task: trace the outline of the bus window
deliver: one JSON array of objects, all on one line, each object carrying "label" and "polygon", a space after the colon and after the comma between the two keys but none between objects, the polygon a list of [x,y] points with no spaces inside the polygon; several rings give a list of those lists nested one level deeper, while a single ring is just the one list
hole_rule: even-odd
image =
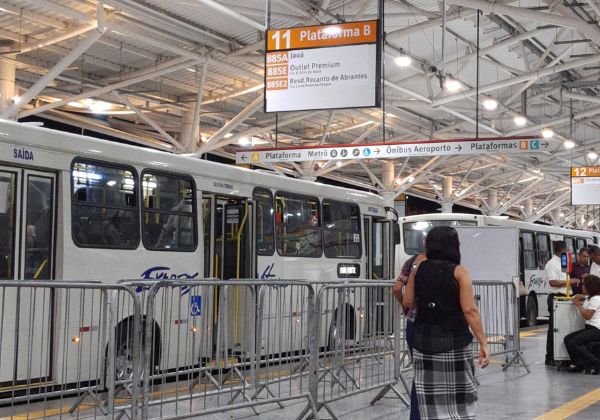
[{"label": "bus window", "polygon": [[403,223],[404,243],[405,253],[408,255],[414,255],[425,252],[425,239],[430,230],[434,227],[439,226],[450,226],[454,227],[463,226],[477,226],[477,222],[469,220],[423,220],[425,221],[409,222]]},{"label": "bus window", "polygon": [[575,239],[571,237],[565,237],[564,240],[567,246],[568,253],[569,252],[574,253],[575,251]]},{"label": "bus window", "polygon": [[139,213],[137,194],[137,177],[133,170],[128,168],[79,160],[75,160],[72,166],[71,174],[72,178],[72,233],[75,244],[82,247],[136,249],[139,242]]},{"label": "bus window", "polygon": [[281,193],[277,193],[275,198],[276,228],[276,244],[278,253],[283,256],[320,257],[322,252],[321,230],[319,224],[320,220],[319,215],[319,202],[317,198]]},{"label": "bus window", "polygon": [[51,279],[51,273],[53,213],[54,207],[53,200],[54,180],[51,178],[47,178],[39,176],[29,175],[27,179],[26,233],[25,248],[25,252],[24,279]]},{"label": "bus window", "polygon": [[272,194],[269,190],[262,188],[256,188],[253,193],[253,195],[256,205],[256,247],[258,255],[266,256],[270,256],[274,254],[274,217],[273,198]]},{"label": "bus window", "polygon": [[551,249],[550,238],[548,234],[538,233],[537,236],[538,260],[539,268],[542,269],[544,268],[546,263],[551,259],[552,255]]},{"label": "bus window", "polygon": [[155,250],[182,251],[191,251],[195,250],[197,243],[196,215],[195,194],[192,180],[172,175],[151,173],[146,170],[142,175],[142,186],[144,205],[144,209],[142,225],[144,246],[148,249]]},{"label": "bus window", "polygon": [[521,253],[522,251],[524,269],[537,269],[536,256],[536,252],[534,238],[534,234],[531,232],[521,232]]},{"label": "bus window", "polygon": [[0,172],[0,279],[14,279],[14,266],[13,268],[14,258],[15,218],[15,202],[16,174],[8,172]]},{"label": "bus window", "polygon": [[325,199],[322,204],[323,208],[323,220],[324,228],[323,232],[324,248],[324,253],[327,258],[361,258],[360,222],[359,205],[340,202]]},{"label": "bus window", "polygon": [[587,243],[585,239],[579,238],[577,238],[576,241],[576,249],[577,251],[581,249],[582,248],[587,247]]}]

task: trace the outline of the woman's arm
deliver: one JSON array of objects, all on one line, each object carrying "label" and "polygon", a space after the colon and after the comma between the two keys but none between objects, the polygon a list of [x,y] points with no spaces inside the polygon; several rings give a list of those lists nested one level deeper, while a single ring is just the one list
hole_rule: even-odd
[{"label": "woman's arm", "polygon": [[475,303],[473,292],[472,282],[470,274],[467,269],[459,265],[455,269],[455,277],[459,286],[460,304],[463,313],[468,324],[480,345],[480,358],[479,363],[481,367],[486,367],[489,363],[489,353],[487,339],[484,332],[478,308]]},{"label": "woman's arm", "polygon": [[414,284],[417,270],[420,263],[426,260],[426,256],[423,254],[419,254],[415,260],[407,282],[406,287],[402,301],[403,307],[414,307],[416,302],[415,297],[414,288]]},{"label": "woman's arm", "polygon": [[582,316],[585,320],[590,320],[593,316],[595,312],[595,310],[591,309],[587,309],[583,307],[583,303],[582,302],[585,298],[584,296],[580,295],[576,295],[574,298],[573,302],[575,305],[579,310]]}]

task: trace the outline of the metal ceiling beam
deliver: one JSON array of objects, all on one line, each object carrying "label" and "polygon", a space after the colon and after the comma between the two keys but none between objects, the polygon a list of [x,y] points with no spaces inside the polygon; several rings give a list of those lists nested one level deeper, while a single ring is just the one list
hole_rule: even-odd
[{"label": "metal ceiling beam", "polygon": [[28,116],[37,114],[62,106],[66,105],[70,102],[93,97],[108,93],[140,82],[146,80],[183,69],[191,65],[198,64],[197,62],[191,62],[189,63],[182,63],[178,65],[170,67],[151,73],[129,79],[103,87],[91,90],[78,95],[75,95],[69,98],[34,108],[21,113],[21,118]]},{"label": "metal ceiling beam", "polygon": [[[568,70],[593,64],[600,62],[600,53],[595,55],[581,59],[576,60],[535,71],[530,73],[503,80],[479,87],[479,94],[490,92],[502,88],[507,87],[534,79],[536,79],[558,73],[565,70]],[[476,95],[477,89],[470,89],[466,91],[450,95],[434,100],[432,106],[438,106],[459,100],[468,98]]]},{"label": "metal ceiling beam", "polygon": [[59,75],[77,58],[92,45],[103,35],[105,31],[103,17],[103,1],[98,1],[98,17],[96,30],[91,33],[66,55],[51,69],[43,76],[21,96],[21,100],[12,104],[5,112],[0,115],[0,118],[8,119],[14,116],[20,109],[26,105],[35,97],[53,80]]},{"label": "metal ceiling beam", "polygon": [[141,119],[157,131],[165,140],[173,145],[177,148],[181,148],[181,144],[177,141],[169,134],[157,124],[153,120],[147,116],[138,108],[129,101],[126,97],[122,96],[117,92],[113,92],[113,96],[114,96],[116,100],[122,103],[128,108],[135,112]]},{"label": "metal ceiling beam", "polygon": [[220,4],[212,0],[195,0],[198,2],[219,12],[220,13],[233,18],[240,22],[260,31],[265,31],[265,26],[246,17],[234,11],[230,8]]},{"label": "metal ceiling beam", "polygon": [[202,154],[219,146],[217,143],[247,119],[263,107],[264,103],[264,97],[262,93],[253,101],[249,104],[233,118],[214,134],[210,137],[206,143],[202,145],[194,155],[196,157],[200,157]]}]

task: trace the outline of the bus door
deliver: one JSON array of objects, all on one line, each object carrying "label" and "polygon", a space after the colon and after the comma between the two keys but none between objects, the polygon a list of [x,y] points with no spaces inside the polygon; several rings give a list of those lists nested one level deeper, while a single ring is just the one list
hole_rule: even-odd
[{"label": "bus door", "polygon": [[[2,280],[48,280],[54,277],[56,174],[9,167],[0,167],[0,288]],[[0,383],[10,382],[15,384],[31,378],[42,381],[50,378],[51,347],[52,293],[50,289],[10,289],[0,289],[0,325],[4,325],[1,342],[2,368],[0,372]]]},{"label": "bus door", "polygon": [[[245,198],[209,194],[203,196],[204,202],[204,209],[211,211],[204,222],[205,228],[205,272],[209,273],[209,277],[214,277],[224,280],[239,278],[245,279],[252,278],[255,271],[255,262],[253,234],[254,218],[253,205],[252,201]],[[253,319],[245,314],[245,308],[253,307],[254,302],[247,302],[246,289],[242,287],[231,288],[227,297],[229,336],[229,344],[239,341],[240,324],[243,319]],[[221,304],[218,290],[215,290],[215,302],[220,302],[215,307],[215,321]]]},{"label": "bus door", "polygon": [[[366,265],[365,275],[367,279],[378,280],[385,280],[390,279],[393,257],[392,225],[393,221],[385,219],[380,219],[369,216],[364,216],[364,229]],[[386,318],[385,306],[393,303],[388,301],[391,296],[384,294],[382,288],[376,288],[367,299],[367,314],[374,317],[368,323],[369,327],[377,332],[381,332],[385,330],[391,330],[391,320]]]}]

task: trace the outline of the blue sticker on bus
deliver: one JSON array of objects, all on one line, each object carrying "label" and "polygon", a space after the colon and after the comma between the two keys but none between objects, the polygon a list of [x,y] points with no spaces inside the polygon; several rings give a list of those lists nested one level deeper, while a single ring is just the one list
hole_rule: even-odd
[{"label": "blue sticker on bus", "polygon": [[193,316],[201,316],[202,306],[202,296],[200,295],[192,295],[190,301],[190,315]]}]

